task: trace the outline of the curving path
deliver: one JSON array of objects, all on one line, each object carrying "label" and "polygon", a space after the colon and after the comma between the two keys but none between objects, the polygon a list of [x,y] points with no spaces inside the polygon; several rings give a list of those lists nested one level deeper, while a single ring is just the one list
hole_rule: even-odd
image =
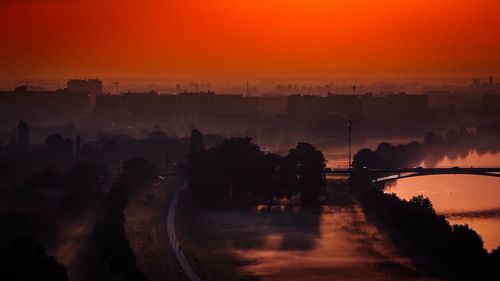
[{"label": "curving path", "polygon": [[175,217],[178,200],[180,194],[187,188],[187,184],[184,184],[175,194],[171,201],[167,219],[167,231],[169,239],[171,246],[176,258],[181,266],[181,267],[190,280],[195,281],[202,281],[195,272],[189,263],[179,242],[176,235],[175,228]]}]

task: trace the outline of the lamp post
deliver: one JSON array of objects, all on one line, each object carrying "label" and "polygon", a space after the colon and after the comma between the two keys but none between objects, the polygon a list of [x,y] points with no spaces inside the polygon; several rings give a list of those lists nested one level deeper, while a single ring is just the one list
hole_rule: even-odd
[{"label": "lamp post", "polygon": [[348,163],[348,169],[350,170],[352,167],[352,163],[351,158],[352,160],[351,153],[351,135],[352,121],[350,120],[348,120],[348,135],[349,133],[348,140],[348,152],[349,156]]}]

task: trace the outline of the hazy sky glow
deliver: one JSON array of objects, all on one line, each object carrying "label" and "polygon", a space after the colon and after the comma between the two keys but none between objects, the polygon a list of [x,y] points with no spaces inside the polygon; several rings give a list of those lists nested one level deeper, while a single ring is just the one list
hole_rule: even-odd
[{"label": "hazy sky glow", "polygon": [[392,73],[498,73],[500,66],[500,1],[494,0],[259,0],[248,1],[205,0],[1,0],[0,5],[0,76],[15,76],[52,74],[61,75],[77,74],[88,75],[103,73],[116,74],[142,74],[175,73],[181,75],[226,75],[230,76],[259,75],[315,75],[324,77],[337,74]]}]

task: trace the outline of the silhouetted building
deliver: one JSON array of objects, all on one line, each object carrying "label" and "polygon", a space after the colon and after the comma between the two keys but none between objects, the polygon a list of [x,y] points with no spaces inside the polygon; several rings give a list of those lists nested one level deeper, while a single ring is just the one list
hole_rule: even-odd
[{"label": "silhouetted building", "polygon": [[350,119],[356,119],[360,118],[363,111],[363,103],[362,99],[358,96],[352,95],[342,95],[338,94],[328,93],[325,103],[327,114],[334,114],[338,115],[343,116]]},{"label": "silhouetted building", "polygon": [[12,124],[21,119],[30,120],[30,124],[51,125],[66,123],[86,117],[94,106],[93,95],[88,92],[70,92],[67,90],[45,91],[30,91],[25,87],[18,87],[13,91],[0,91],[0,124]]},{"label": "silhouetted building", "polygon": [[125,113],[131,113],[142,120],[156,118],[167,118],[171,121],[207,121],[206,116],[212,116],[234,114],[245,114],[256,109],[249,108],[244,101],[246,98],[241,95],[232,95],[228,94],[222,95],[216,95],[210,92],[183,92],[177,95],[163,95],[152,92],[148,93],[129,93],[121,95],[96,96],[96,103],[97,113],[101,115],[109,115],[116,118]]},{"label": "silhouetted building", "polygon": [[257,114],[265,116],[271,116],[285,113],[285,110],[287,102],[287,96],[280,96],[264,95],[262,96],[254,96],[246,97],[242,99],[243,107],[243,112],[250,114]]},{"label": "silhouetted building", "polygon": [[363,96],[363,107],[364,115],[368,117],[373,116],[401,116],[418,115],[426,113],[429,108],[429,100],[427,95],[408,95],[404,93],[399,93],[399,94],[384,96],[378,96],[376,97],[370,94]]},{"label": "silhouetted building", "polygon": [[478,95],[475,95],[468,92],[455,91],[445,90],[432,90],[425,93],[429,98],[429,107],[442,108],[452,107],[459,108],[467,108],[474,107],[479,105],[481,101]]},{"label": "silhouetted building", "polygon": [[102,81],[98,79],[90,79],[86,80],[82,79],[73,79],[67,81],[67,88],[69,92],[87,92],[96,95],[101,95],[103,92],[103,88]]},{"label": "silhouetted building", "polygon": [[293,115],[336,115],[351,119],[358,119],[362,117],[371,118],[370,116],[404,116],[410,114],[421,114],[426,113],[429,108],[428,96],[424,95],[408,95],[401,93],[396,95],[378,96],[374,96],[370,93],[363,96],[357,95],[345,95],[329,93],[327,97],[323,97],[314,95],[293,95],[288,97],[287,102],[287,113]]},{"label": "silhouetted building", "polygon": [[321,106],[321,97],[314,95],[302,95],[298,94],[296,95],[292,95],[288,96],[287,101],[287,105],[286,109],[288,114],[295,115],[302,115],[319,114],[323,113],[319,109]]},{"label": "silhouetted building", "polygon": [[338,115],[347,118],[355,119],[361,115],[362,111],[362,102],[359,96],[349,95],[338,95],[329,93],[327,97],[323,97],[314,95],[293,95],[288,97],[287,102],[287,113],[294,115]]},{"label": "silhouetted building", "polygon": [[184,128],[188,126],[205,126],[209,128],[219,128],[240,130],[244,128],[253,128],[257,126],[267,126],[263,124],[272,117],[275,123],[282,118],[289,120],[302,120],[306,126],[314,120],[318,132],[327,126],[333,128],[333,123],[345,125],[344,119],[361,120],[378,119],[378,124],[383,124],[385,119],[402,119],[413,123],[427,113],[429,106],[428,96],[424,95],[407,95],[403,93],[395,95],[378,96],[368,95],[347,95],[330,93],[326,96],[308,95],[274,96],[249,96],[225,94],[215,94],[211,92],[189,92],[185,91],[178,94],[159,94],[154,92],[140,93],[129,93],[118,95],[102,95],[96,96],[96,109],[92,115],[92,120],[97,122],[101,121],[114,126],[126,126],[130,128],[142,126],[141,122],[167,122],[173,126]]}]

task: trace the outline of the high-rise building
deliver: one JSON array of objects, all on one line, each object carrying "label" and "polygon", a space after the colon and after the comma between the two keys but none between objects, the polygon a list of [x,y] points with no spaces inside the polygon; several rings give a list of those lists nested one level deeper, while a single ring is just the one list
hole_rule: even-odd
[{"label": "high-rise building", "polygon": [[86,80],[82,79],[72,79],[67,82],[67,87],[69,92],[87,92],[95,95],[99,95],[103,93],[103,88],[102,81],[98,79],[90,79]]}]

